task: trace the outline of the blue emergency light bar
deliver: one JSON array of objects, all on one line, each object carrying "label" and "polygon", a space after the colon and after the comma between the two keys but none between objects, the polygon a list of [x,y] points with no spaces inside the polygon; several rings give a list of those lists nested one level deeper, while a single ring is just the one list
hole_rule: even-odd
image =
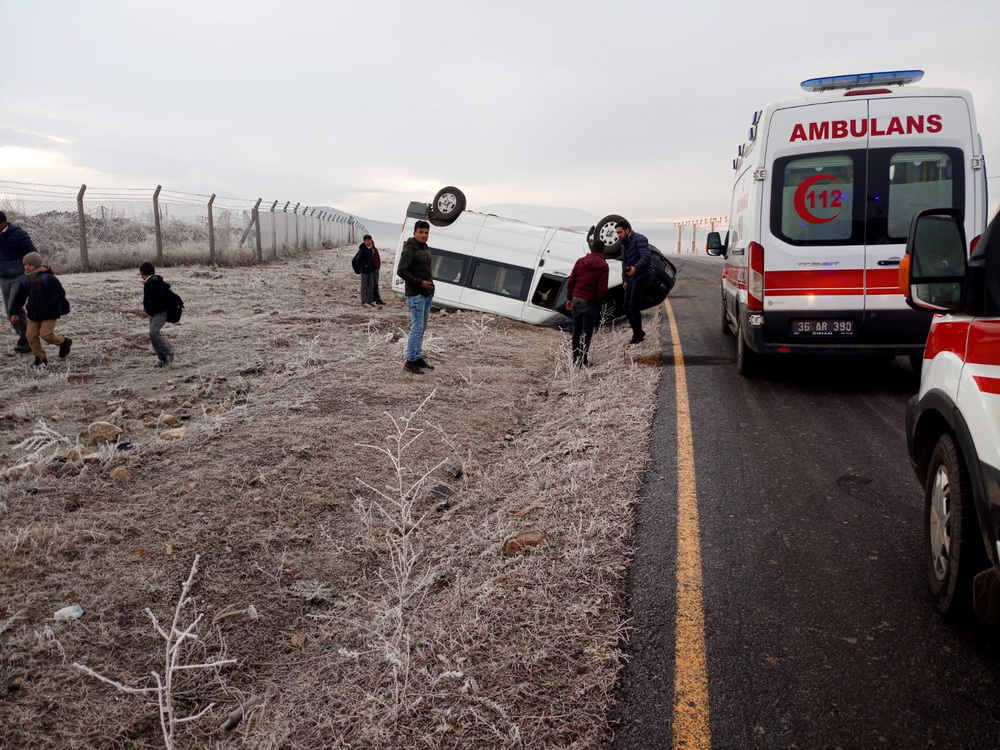
[{"label": "blue emergency light bar", "polygon": [[905,70],[903,71],[889,71],[815,78],[801,82],[801,87],[806,91],[815,92],[838,89],[851,89],[859,86],[886,85],[904,85],[917,82],[924,76],[924,70]]}]

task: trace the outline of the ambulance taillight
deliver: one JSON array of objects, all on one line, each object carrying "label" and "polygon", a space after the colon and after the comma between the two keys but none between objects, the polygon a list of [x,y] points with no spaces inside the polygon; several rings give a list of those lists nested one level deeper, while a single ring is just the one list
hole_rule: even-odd
[{"label": "ambulance taillight", "polygon": [[764,282],[764,248],[756,242],[750,242],[748,250],[749,258],[748,299],[747,310],[763,311]]}]

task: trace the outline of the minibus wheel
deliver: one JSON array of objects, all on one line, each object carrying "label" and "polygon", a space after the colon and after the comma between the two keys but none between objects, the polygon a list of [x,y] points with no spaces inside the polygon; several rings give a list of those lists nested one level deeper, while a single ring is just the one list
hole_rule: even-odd
[{"label": "minibus wheel", "polygon": [[594,230],[594,237],[601,241],[605,247],[603,254],[605,258],[618,258],[621,252],[621,241],[615,232],[615,225],[620,222],[626,220],[621,215],[607,215],[596,224]]},{"label": "minibus wheel", "polygon": [[428,209],[428,220],[435,226],[447,226],[454,222],[466,207],[466,198],[463,192],[456,187],[448,186],[438,191]]}]

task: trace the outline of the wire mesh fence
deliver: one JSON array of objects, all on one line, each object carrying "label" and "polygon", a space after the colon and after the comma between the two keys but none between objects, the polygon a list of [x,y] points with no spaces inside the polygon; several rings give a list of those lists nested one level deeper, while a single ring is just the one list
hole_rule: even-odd
[{"label": "wire mesh fence", "polygon": [[359,242],[366,229],[354,217],[288,202],[237,199],[156,189],[69,187],[0,180],[0,211],[6,212],[8,220],[27,231],[38,251],[64,272],[125,268],[151,259],[157,266],[202,263],[217,265],[241,265],[258,263],[327,245],[337,246]]}]

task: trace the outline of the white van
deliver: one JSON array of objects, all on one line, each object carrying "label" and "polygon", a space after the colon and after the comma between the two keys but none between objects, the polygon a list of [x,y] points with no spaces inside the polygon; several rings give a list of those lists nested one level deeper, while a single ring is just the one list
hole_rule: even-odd
[{"label": "white van", "polygon": [[748,141],[741,146],[733,165],[736,174],[729,229],[724,243],[716,232],[708,234],[707,253],[726,257],[722,281],[722,329],[736,335],[738,371],[749,376],[758,371],[764,355],[787,354],[824,355],[850,354],[909,355],[915,368],[919,367],[931,317],[929,312],[908,307],[898,285],[899,266],[913,215],[926,207],[951,207],[963,211],[967,237],[980,234],[985,224],[987,207],[985,166],[970,93],[960,90],[910,87],[923,76],[922,71],[900,71],[811,79],[801,83],[808,95],[768,105],[753,115]]},{"label": "white van", "polygon": [[[605,306],[605,318],[624,315],[621,279],[620,243],[613,231],[614,223],[623,217],[615,215],[606,216],[588,232],[565,228],[539,226],[495,215],[464,210],[466,203],[465,195],[455,187],[446,187],[439,191],[431,203],[410,202],[395,255],[398,264],[404,242],[413,235],[415,221],[424,220],[431,224],[429,241],[435,290],[433,304],[437,307],[489,312],[535,324],[551,324],[567,320],[565,283],[577,260],[588,252],[588,241],[596,234],[605,245],[609,268],[609,288]],[[655,249],[650,248],[655,272],[643,302],[643,310],[661,304],[673,286],[676,276],[675,267]],[[394,267],[392,289],[403,295],[404,282]]]}]

